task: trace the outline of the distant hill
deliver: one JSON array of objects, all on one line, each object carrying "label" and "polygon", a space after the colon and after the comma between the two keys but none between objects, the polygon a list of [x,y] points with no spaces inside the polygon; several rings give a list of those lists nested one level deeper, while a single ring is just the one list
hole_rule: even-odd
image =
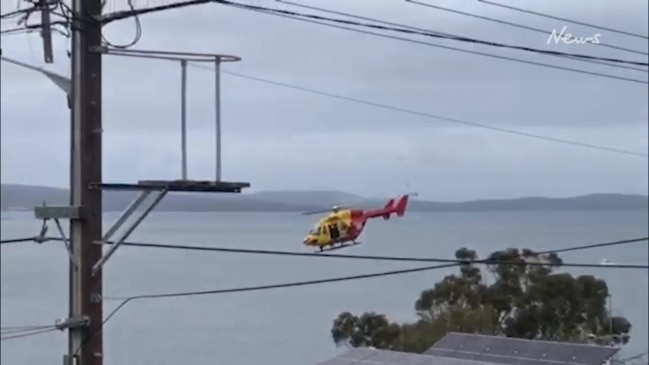
[{"label": "distant hill", "polygon": [[[350,204],[359,208],[385,205],[385,200],[371,199],[357,195],[336,191],[262,191],[255,193],[233,194],[222,194],[176,193],[170,194],[161,202],[155,211],[185,211],[206,212],[210,211],[255,212],[297,212],[328,208],[334,205],[343,205]],[[649,198],[645,195],[593,194],[568,198],[548,198],[536,197],[502,200],[479,200],[463,202],[434,202],[413,199],[409,207],[410,211],[431,212],[478,212],[501,211],[574,211],[583,210],[592,211],[597,210],[648,211]],[[3,211],[19,211],[30,210],[46,201],[48,205],[66,205],[68,201],[68,190],[49,187],[7,184],[1,184],[0,206]],[[104,195],[104,211],[122,211],[138,193],[137,192],[107,191]]]}]

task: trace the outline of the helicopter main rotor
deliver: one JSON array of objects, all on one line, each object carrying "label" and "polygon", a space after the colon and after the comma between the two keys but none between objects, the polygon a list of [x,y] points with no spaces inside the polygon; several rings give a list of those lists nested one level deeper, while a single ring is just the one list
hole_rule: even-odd
[{"label": "helicopter main rotor", "polygon": [[305,212],[303,212],[302,215],[309,215],[320,214],[330,212],[335,212],[339,210],[346,209],[350,209],[350,207],[348,206],[343,206],[335,205],[330,208],[313,211]]}]

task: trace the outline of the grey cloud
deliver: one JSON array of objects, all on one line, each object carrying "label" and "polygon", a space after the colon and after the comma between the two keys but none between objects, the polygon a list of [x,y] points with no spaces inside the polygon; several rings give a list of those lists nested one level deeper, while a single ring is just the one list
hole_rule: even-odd
[{"label": "grey cloud", "polygon": [[[447,200],[524,195],[567,195],[588,192],[647,192],[647,160],[473,129],[223,75],[224,175],[231,180],[250,180],[255,188],[334,188],[378,194],[390,193],[409,182],[428,198]],[[344,95],[491,125],[642,152],[647,150],[647,85],[639,85],[523,65],[353,33],[220,6],[206,6],[143,16],[143,39],[137,48],[231,53],[243,57],[243,62],[225,65],[223,69]],[[105,174],[110,181],[132,181],[142,178],[171,178],[179,176],[179,66],[170,63],[106,57],[104,82]],[[45,77],[2,63],[2,181],[66,185],[67,181],[68,116],[64,96]],[[545,48],[545,38],[541,35],[388,0],[367,2],[319,1],[311,4],[478,38]],[[189,69],[190,171],[195,178],[211,178],[213,162],[213,75],[209,70]],[[643,33],[647,27],[646,3],[628,1],[613,9],[603,1],[562,3],[562,7],[525,1],[518,6]],[[470,6],[452,3],[443,5],[549,29],[562,25],[557,22],[525,16],[472,2]],[[449,45],[623,75],[647,78],[643,74],[510,51],[438,41]],[[40,62],[39,38],[33,35],[36,61],[23,37],[3,38],[3,54],[22,60]],[[551,46],[558,50],[642,60],[641,56],[596,47]],[[116,44],[130,41],[134,29],[132,19],[108,26],[107,37]],[[57,39],[54,69],[67,74],[66,41]],[[602,32],[608,42],[645,50],[647,45],[625,37]],[[592,29],[569,25],[572,32],[587,35]],[[344,178],[332,180],[328,172],[333,169]],[[261,4],[278,7],[273,1],[256,1]],[[24,146],[38,146],[38,155]],[[126,4],[110,3],[117,8]],[[154,5],[135,3],[139,7]]]},{"label": "grey cloud", "polygon": [[[331,181],[320,173],[334,168],[342,178],[336,181],[335,187],[356,191],[371,191],[375,194],[388,193],[385,186],[404,186],[408,182],[427,196],[442,199],[467,199],[488,196],[516,196],[533,194],[548,195],[566,195],[602,191],[639,192],[647,190],[647,165],[642,159],[538,142],[533,143],[512,137],[505,139],[497,135],[480,133],[474,130],[455,130],[443,131],[429,130],[424,133],[403,133],[399,135],[381,133],[344,135],[336,134],[295,134],[282,143],[262,136],[230,135],[224,146],[224,175],[227,179],[252,181],[255,189],[272,188],[331,188]],[[175,178],[179,176],[179,146],[176,134],[136,135],[107,133],[105,137],[105,179],[111,181],[134,181],[140,178]],[[9,175],[36,183],[65,185],[67,163],[66,135],[64,130],[53,137],[32,136],[2,140],[2,164],[3,176]],[[211,178],[214,166],[213,141],[209,135],[194,132],[190,137],[189,159],[190,175],[194,178]],[[22,156],[18,160],[7,151],[17,151],[25,142],[37,145],[48,154]],[[572,139],[578,135],[593,142],[599,142],[596,132],[585,133],[577,128],[567,132]],[[52,171],[60,171],[53,175],[42,174],[44,170]],[[615,138],[618,130],[607,132]],[[594,160],[598,163],[583,163]]]}]

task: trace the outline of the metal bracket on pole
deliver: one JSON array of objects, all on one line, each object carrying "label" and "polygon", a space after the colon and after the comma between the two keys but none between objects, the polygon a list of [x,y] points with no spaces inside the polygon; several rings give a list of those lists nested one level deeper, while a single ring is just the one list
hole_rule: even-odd
[{"label": "metal bracket on pole", "polygon": [[66,329],[75,328],[79,328],[88,327],[90,324],[90,320],[88,316],[83,316],[78,318],[66,318],[60,319],[55,322],[55,327],[61,331]]},{"label": "metal bracket on pole", "polygon": [[[147,216],[158,204],[166,194],[167,190],[166,189],[158,192],[154,199],[145,208],[135,220],[127,227],[122,235],[114,242],[113,242],[108,250],[95,264],[92,269],[92,275],[94,276],[103,266],[124,241],[126,241],[132,233]],[[99,244],[106,244],[110,243],[109,240],[126,221],[137,209],[152,192],[148,190],[142,192],[140,196],[133,201],[125,210],[122,214],[106,233],[103,238],[103,241]]]},{"label": "metal bracket on pole", "polygon": [[41,12],[41,27],[42,25],[41,36],[43,41],[43,45],[44,59],[45,63],[53,63],[53,59],[52,38],[50,10],[49,6],[50,4],[48,0],[40,0],[39,4]]},{"label": "metal bracket on pole", "polygon": [[79,264],[77,260],[73,254],[70,241],[66,235],[58,218],[55,218],[54,221],[57,227],[57,229],[64,243],[67,252],[71,261],[75,268],[79,268]]},{"label": "metal bracket on pole", "polygon": [[34,208],[35,217],[42,220],[43,224],[37,241],[41,242],[45,241],[45,235],[47,231],[47,223],[50,219],[54,220],[56,226],[61,239],[64,243],[67,252],[73,265],[78,268],[78,263],[73,254],[72,253],[71,244],[62,227],[59,219],[78,220],[83,218],[82,210],[78,207],[58,206],[47,206],[44,202],[42,206]]},{"label": "metal bracket on pole", "polygon": [[142,192],[136,199],[132,201],[122,213],[119,217],[107,231],[103,237],[103,241],[108,241],[130,217],[151,193],[152,191],[148,190]]}]

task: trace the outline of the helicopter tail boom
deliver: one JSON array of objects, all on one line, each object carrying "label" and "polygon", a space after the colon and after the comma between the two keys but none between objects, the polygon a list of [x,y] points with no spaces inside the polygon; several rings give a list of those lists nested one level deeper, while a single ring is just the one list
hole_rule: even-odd
[{"label": "helicopter tail boom", "polygon": [[402,217],[405,213],[408,201],[408,195],[404,195],[397,201],[396,206],[394,199],[390,199],[384,208],[372,211],[366,212],[366,217],[371,218],[377,217],[381,217],[386,220],[388,220],[392,214],[396,214],[398,217]]}]

